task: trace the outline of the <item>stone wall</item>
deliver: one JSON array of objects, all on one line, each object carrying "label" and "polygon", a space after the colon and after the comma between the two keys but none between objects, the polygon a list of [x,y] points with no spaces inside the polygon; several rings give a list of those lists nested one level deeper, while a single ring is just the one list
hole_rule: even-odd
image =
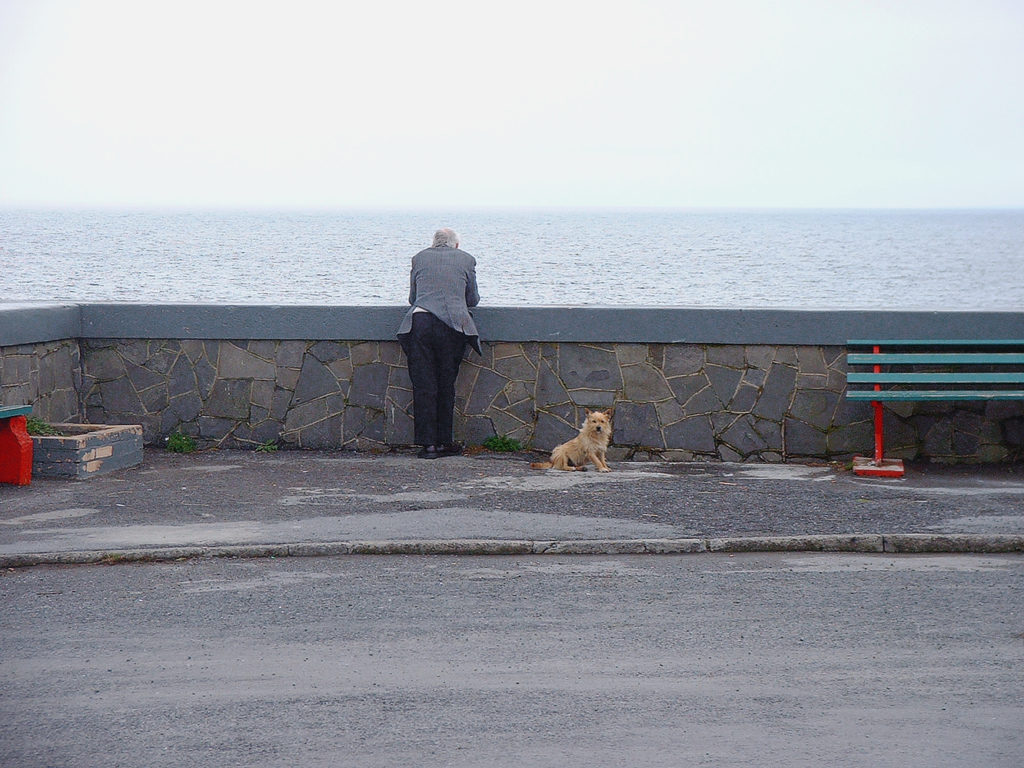
[{"label": "stone wall", "polygon": [[614,408],[614,458],[662,458],[680,460],[699,458],[778,461],[795,457],[851,454],[858,447],[851,442],[870,429],[864,407],[848,407],[840,396],[845,386],[842,351],[831,348],[677,344],[501,344],[492,346],[480,364],[466,366],[467,396],[462,409],[466,438],[475,443],[493,431],[519,438],[525,445],[546,450],[574,435],[586,409]]},{"label": "stone wall", "polygon": [[80,361],[79,342],[73,338],[36,343],[0,347],[0,405],[33,405],[32,416],[53,423],[81,421],[78,392],[80,383]]},{"label": "stone wall", "polygon": [[393,399],[404,403],[410,387],[397,343],[278,340],[128,340],[83,340],[83,402],[87,420],[92,423],[123,423],[130,420],[143,425],[147,443],[159,442],[175,431],[197,437],[201,446],[250,447],[273,441],[302,448],[384,449],[389,443],[405,443],[401,417],[384,418]]},{"label": "stone wall", "polygon": [[[717,309],[677,307],[478,307],[474,314],[485,334],[484,356],[470,355],[458,379],[456,438],[475,445],[493,434],[512,436],[528,447],[545,451],[574,434],[586,408],[615,408],[613,459],[636,458],[755,460],[842,459],[873,450],[870,404],[846,400],[845,344],[850,338],[1024,338],[1024,312]],[[194,435],[203,446],[252,447],[271,442],[293,447],[384,450],[412,442],[411,389],[402,352],[393,337],[405,307],[101,304],[0,304],[0,404],[33,404],[35,415],[49,421],[143,424],[147,443],[158,444],[175,431]],[[966,403],[886,405],[886,451],[895,457],[987,462],[1024,460],[1024,402]]]},{"label": "stone wall", "polygon": [[79,361],[79,344],[75,338],[55,341],[0,347],[0,405],[5,406],[32,406],[32,416],[47,422],[81,422],[78,393],[81,376]]},{"label": "stone wall", "polygon": [[[842,346],[780,345],[500,342],[485,344],[483,357],[471,354],[462,367],[457,387],[456,438],[474,445],[495,434],[517,438],[524,446],[545,451],[574,434],[586,408],[615,408],[612,459],[643,458],[783,461],[796,458],[841,459],[872,450],[871,406],[845,400],[845,350]],[[177,431],[197,437],[202,446],[253,447],[270,441],[293,447],[381,450],[412,443],[411,388],[400,346],[392,341],[213,340],[83,339],[81,392],[86,420],[92,423],[142,423],[148,443],[156,443]],[[887,453],[896,457],[987,461],[1024,460],[1024,403],[904,404],[887,409]]]}]

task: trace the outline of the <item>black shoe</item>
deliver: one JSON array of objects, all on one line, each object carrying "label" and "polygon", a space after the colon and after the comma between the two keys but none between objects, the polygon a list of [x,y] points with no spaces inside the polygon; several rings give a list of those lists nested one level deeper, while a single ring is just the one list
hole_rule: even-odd
[{"label": "black shoe", "polygon": [[434,445],[429,445],[422,448],[417,454],[418,458],[427,459],[438,459],[442,454],[438,447]]},{"label": "black shoe", "polygon": [[448,443],[450,444],[445,444],[440,447],[440,453],[444,456],[455,456],[463,454],[464,450],[464,446],[458,443]]}]

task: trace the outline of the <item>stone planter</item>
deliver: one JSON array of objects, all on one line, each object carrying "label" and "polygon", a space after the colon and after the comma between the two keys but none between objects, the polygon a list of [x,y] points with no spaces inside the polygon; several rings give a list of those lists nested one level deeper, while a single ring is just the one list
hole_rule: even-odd
[{"label": "stone planter", "polygon": [[65,423],[52,425],[62,435],[33,436],[33,475],[39,477],[83,479],[140,464],[143,458],[143,430],[141,425],[101,425]]}]

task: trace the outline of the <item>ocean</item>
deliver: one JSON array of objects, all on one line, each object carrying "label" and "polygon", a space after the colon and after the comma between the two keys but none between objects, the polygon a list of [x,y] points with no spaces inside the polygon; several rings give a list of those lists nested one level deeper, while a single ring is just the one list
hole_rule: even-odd
[{"label": "ocean", "polygon": [[1024,210],[530,210],[232,211],[0,210],[0,301],[162,302],[375,305],[403,305],[407,303],[409,261],[439,227],[450,226],[460,233],[463,249],[476,256],[482,305],[694,306],[744,308],[816,308],[968,310],[1024,310]]}]

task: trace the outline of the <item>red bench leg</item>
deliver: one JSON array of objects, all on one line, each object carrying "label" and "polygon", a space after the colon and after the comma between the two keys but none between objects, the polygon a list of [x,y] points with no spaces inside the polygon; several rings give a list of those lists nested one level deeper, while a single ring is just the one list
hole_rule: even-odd
[{"label": "red bench leg", "polygon": [[29,485],[31,480],[33,442],[26,431],[26,417],[21,415],[0,420],[0,483],[6,483],[18,485]]},{"label": "red bench leg", "polygon": [[[901,459],[883,459],[883,410],[881,401],[871,401],[874,412],[874,460],[858,456],[854,458],[853,470],[857,475],[899,478],[904,476],[904,466]],[[881,366],[877,364],[873,368],[876,374],[881,372]],[[876,355],[880,352],[880,347],[876,345],[873,350]],[[874,388],[877,392],[882,387],[877,383]]]},{"label": "red bench leg", "polygon": [[874,409],[875,443],[874,458],[870,458],[858,456],[854,458],[853,467],[854,473],[858,475],[897,478],[904,476],[904,468],[903,461],[899,459],[887,459],[883,457],[883,434],[882,427],[883,423],[882,406],[881,402],[871,401]]},{"label": "red bench leg", "polygon": [[883,460],[883,414],[881,401],[873,401],[872,404],[874,412],[875,443],[874,460],[876,464],[881,464]]}]

